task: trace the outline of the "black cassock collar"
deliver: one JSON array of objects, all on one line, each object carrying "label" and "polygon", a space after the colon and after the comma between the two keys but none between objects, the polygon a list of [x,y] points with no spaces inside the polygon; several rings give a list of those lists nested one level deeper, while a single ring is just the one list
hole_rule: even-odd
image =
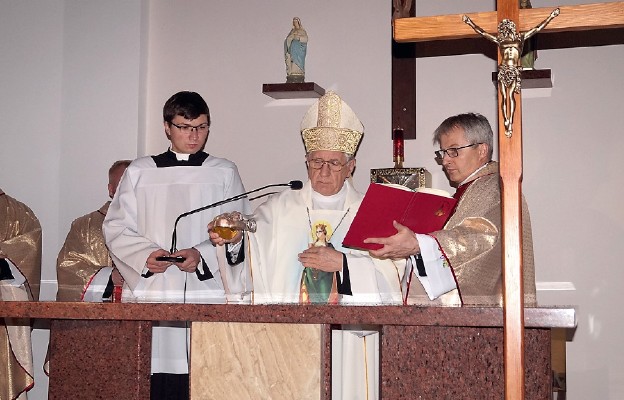
[{"label": "black cassock collar", "polygon": [[170,167],[179,166],[201,166],[208,156],[208,154],[202,151],[195,153],[190,155],[188,160],[178,160],[175,153],[168,149],[166,152],[152,157],[158,168]]}]

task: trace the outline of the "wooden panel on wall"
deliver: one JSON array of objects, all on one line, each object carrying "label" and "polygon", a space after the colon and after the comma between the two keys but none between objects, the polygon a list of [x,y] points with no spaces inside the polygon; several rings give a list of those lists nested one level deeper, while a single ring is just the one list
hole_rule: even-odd
[{"label": "wooden panel on wall", "polygon": [[[416,139],[416,66],[415,45],[412,43],[398,43],[392,39],[392,112],[392,127],[388,131],[388,138],[392,140],[392,130],[399,128],[404,130],[404,139]],[[398,10],[393,7],[393,17],[406,17],[415,15],[415,6],[412,1],[403,1],[406,5],[403,9]],[[411,7],[407,10],[408,3],[412,3]]]}]

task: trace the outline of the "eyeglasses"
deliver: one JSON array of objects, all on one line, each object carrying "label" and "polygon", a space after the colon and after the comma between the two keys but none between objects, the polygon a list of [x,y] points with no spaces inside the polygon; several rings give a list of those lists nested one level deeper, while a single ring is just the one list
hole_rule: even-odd
[{"label": "eyeglasses", "polygon": [[321,169],[326,163],[330,170],[336,172],[341,171],[348,162],[342,165],[338,160],[329,160],[329,161],[318,158],[312,159],[307,161],[308,166],[314,169]]},{"label": "eyeglasses", "polygon": [[182,132],[186,134],[190,134],[194,130],[201,134],[207,133],[209,129],[209,125],[208,123],[204,123],[196,126],[186,125],[179,125],[175,123],[171,122],[170,121],[170,125],[174,126],[180,130]]},{"label": "eyeglasses", "polygon": [[441,159],[443,158],[445,154],[449,156],[450,158],[454,158],[458,156],[459,154],[458,150],[462,149],[482,144],[483,143],[474,143],[472,144],[471,144],[459,147],[455,147],[444,149],[439,150],[434,152],[436,156],[436,158]]}]

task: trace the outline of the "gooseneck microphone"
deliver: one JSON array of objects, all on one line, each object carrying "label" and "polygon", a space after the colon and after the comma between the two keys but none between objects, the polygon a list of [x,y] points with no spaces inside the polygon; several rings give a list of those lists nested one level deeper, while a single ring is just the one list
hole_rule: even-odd
[{"label": "gooseneck microphone", "polygon": [[[245,198],[250,194],[269,188],[287,186],[294,190],[300,190],[303,186],[303,182],[299,180],[294,180],[287,183],[271,184],[231,197],[187,212],[181,214],[176,218],[173,229],[170,253],[173,253],[178,250],[176,249],[177,235],[176,230],[179,220],[187,216],[207,209],[212,208]],[[270,192],[253,198],[252,200],[275,193],[276,192]]]},{"label": "gooseneck microphone", "polygon": [[[207,209],[212,208],[248,197],[248,195],[268,188],[275,187],[287,186],[294,190],[300,190],[303,186],[303,182],[298,180],[294,180],[287,183],[271,184],[228,198],[181,214],[176,218],[172,234],[170,253],[177,251],[176,247],[177,241],[177,224],[182,218]],[[158,259],[162,261],[179,262],[183,262],[184,258],[180,257],[179,259],[175,257],[158,257]],[[253,198],[253,200],[273,194],[276,192],[269,192]],[[153,275],[152,271],[148,271],[141,276],[147,278]]]},{"label": "gooseneck microphone", "polygon": [[299,180],[293,180],[295,181],[290,181],[287,185],[293,190],[299,190],[303,188],[303,182]]}]

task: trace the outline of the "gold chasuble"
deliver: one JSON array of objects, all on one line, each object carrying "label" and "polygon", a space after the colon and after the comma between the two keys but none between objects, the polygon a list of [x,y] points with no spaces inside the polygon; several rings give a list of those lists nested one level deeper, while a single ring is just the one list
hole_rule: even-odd
[{"label": "gold chasuble", "polygon": [[[0,256],[6,264],[16,268],[13,279],[0,280],[0,301],[25,301],[38,299],[40,278],[41,256],[41,225],[31,209],[22,203],[10,197],[0,190]],[[30,319],[4,318],[0,323],[0,400],[7,400],[14,399],[34,385],[32,359]]]},{"label": "gold chasuble", "polygon": [[72,222],[71,227],[64,244],[57,258],[57,272],[58,286],[57,301],[81,301],[85,289],[95,274],[103,267],[112,266],[112,262],[102,231],[102,224],[106,215],[110,202],[107,202],[98,210],[78,218]]},{"label": "gold chasuble", "polygon": [[[459,199],[454,213],[450,218],[443,230],[430,233],[438,242],[443,253],[449,261],[455,276],[462,304],[502,306],[502,243],[500,181],[497,162],[491,162],[475,175]],[[530,218],[526,202],[523,197],[522,202],[523,255],[525,306],[536,306],[536,295],[534,261]]]}]

